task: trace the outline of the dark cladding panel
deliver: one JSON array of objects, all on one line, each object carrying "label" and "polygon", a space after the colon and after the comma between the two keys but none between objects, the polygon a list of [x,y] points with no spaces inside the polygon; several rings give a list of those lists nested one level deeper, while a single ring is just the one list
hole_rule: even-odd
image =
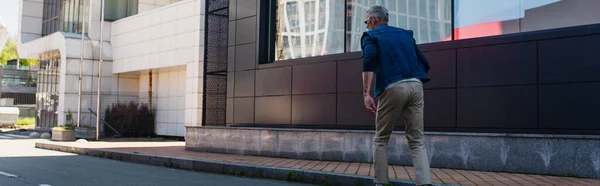
[{"label": "dark cladding panel", "polygon": [[315,95],[298,95],[292,97],[292,124],[319,125],[335,125],[336,121],[336,94],[319,94]]},{"label": "dark cladding panel", "polygon": [[255,85],[254,87],[255,79],[255,71],[240,71],[242,72],[237,72],[235,73],[234,82],[235,85],[234,90],[234,96],[237,97],[243,97],[254,96],[254,92]]},{"label": "dark cladding panel", "polygon": [[600,43],[600,35],[592,35],[594,36],[576,37],[539,41],[539,57],[540,83],[547,83],[572,82],[591,81],[600,81],[600,60],[599,62],[600,54],[598,48],[598,43]]},{"label": "dark cladding panel", "polygon": [[362,59],[355,59],[357,60],[339,61],[337,65],[338,73],[337,83],[338,85],[338,93],[362,93]]},{"label": "dark cladding panel", "polygon": [[431,81],[425,84],[424,87],[426,89],[441,88],[451,88],[456,87],[456,50],[445,50],[443,51],[425,52],[424,54],[430,64],[431,68],[428,74],[431,78]]},{"label": "dark cladding panel", "polygon": [[254,122],[254,99],[255,98],[252,97],[248,98],[235,98],[234,101],[234,123],[237,124],[253,124]]},{"label": "dark cladding panel", "polygon": [[425,94],[424,123],[425,127],[438,128],[454,128],[456,125],[456,89],[443,89],[441,90],[425,90],[424,96]]},{"label": "dark cladding panel", "polygon": [[375,114],[368,112],[364,106],[362,93],[344,93],[342,94],[338,94],[337,103],[337,124],[344,126],[350,125],[355,126],[375,126]]},{"label": "dark cladding panel", "polygon": [[510,87],[497,87],[475,88],[466,88],[458,89],[458,98],[457,103],[458,107],[458,127],[471,128],[511,128],[515,129],[522,128],[535,128],[537,125],[537,90],[536,86],[512,86]]},{"label": "dark cladding panel", "polygon": [[271,97],[257,97],[255,105],[255,123],[260,124],[290,124],[291,120],[291,96],[275,96]]},{"label": "dark cladding panel", "polygon": [[255,69],[257,63],[256,60],[256,46],[255,42],[250,44],[236,46],[235,51],[236,52],[235,57],[235,70],[238,71],[242,71],[246,70]]},{"label": "dark cladding panel", "polygon": [[256,41],[256,35],[257,19],[254,15],[254,17],[251,17],[237,20],[236,23],[236,36],[235,40],[237,45],[243,44],[252,43]]},{"label": "dark cladding panel", "polygon": [[536,42],[530,42],[526,43],[520,43],[490,46],[486,46],[462,49],[458,49],[458,69],[457,73],[458,79],[458,86],[462,87],[483,86],[506,85],[516,85],[533,84],[537,82],[536,71],[537,67],[536,46]]},{"label": "dark cladding panel", "polygon": [[327,62],[325,63],[320,63],[316,64],[304,65],[293,66],[293,70],[292,91],[293,94],[307,94],[330,93],[336,93],[336,62]]},{"label": "dark cladding panel", "polygon": [[288,67],[283,67],[266,69],[256,70],[256,96],[261,96],[284,95],[290,95],[291,93],[292,71],[290,66],[286,66]]},{"label": "dark cladding panel", "polygon": [[594,83],[565,84],[555,85],[543,85],[539,87],[539,98],[540,102],[539,107],[540,111],[540,128],[549,129],[600,129],[599,121],[600,101],[600,83]]},{"label": "dark cladding panel", "polygon": [[237,18],[239,19],[251,16],[256,16],[257,12],[257,1],[259,0],[238,0],[237,3]]}]

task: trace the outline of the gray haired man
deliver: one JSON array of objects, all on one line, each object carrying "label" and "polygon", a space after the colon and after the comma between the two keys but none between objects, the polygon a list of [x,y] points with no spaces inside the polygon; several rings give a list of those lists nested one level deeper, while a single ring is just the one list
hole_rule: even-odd
[{"label": "gray haired man", "polygon": [[[388,183],[388,159],[387,155],[388,143],[394,127],[401,114],[405,119],[405,134],[411,151],[413,164],[416,169],[416,179],[417,185],[431,185],[431,174],[429,162],[423,141],[424,137],[424,130],[423,113],[424,103],[423,84],[430,80],[427,73],[430,67],[428,62],[417,46],[412,31],[394,27],[387,25],[389,13],[383,6],[373,6],[367,12],[365,23],[368,31],[363,34],[361,41],[361,45],[363,52],[363,94],[365,107],[371,112],[376,113],[376,133],[374,139],[374,183],[381,185]],[[379,99],[377,109],[370,93],[371,84],[375,73],[375,80],[374,95]]]}]

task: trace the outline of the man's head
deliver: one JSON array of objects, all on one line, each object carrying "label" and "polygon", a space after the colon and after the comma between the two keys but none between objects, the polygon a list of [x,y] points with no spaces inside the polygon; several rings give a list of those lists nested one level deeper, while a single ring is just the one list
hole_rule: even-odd
[{"label": "man's head", "polygon": [[372,30],[376,28],[382,24],[387,24],[389,16],[388,10],[382,6],[380,5],[376,5],[367,10],[367,16],[365,22],[366,26],[368,30]]}]

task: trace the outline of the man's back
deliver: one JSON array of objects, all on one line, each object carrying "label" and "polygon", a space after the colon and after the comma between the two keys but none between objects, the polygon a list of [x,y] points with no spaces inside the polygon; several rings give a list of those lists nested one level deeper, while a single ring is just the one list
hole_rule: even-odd
[{"label": "man's back", "polygon": [[370,68],[376,74],[375,93],[376,97],[380,93],[391,83],[406,79],[415,78],[419,79],[424,83],[430,79],[426,72],[429,70],[429,64],[421,52],[416,45],[414,40],[412,31],[386,25],[382,25],[374,29],[363,34],[362,45],[365,59],[363,68]]}]

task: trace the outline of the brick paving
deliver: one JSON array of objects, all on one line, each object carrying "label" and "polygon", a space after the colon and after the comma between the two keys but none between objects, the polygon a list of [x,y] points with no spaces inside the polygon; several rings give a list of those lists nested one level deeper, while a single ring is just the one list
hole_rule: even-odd
[{"label": "brick paving", "polygon": [[[373,176],[372,168],[371,164],[366,163],[323,161],[289,159],[285,158],[265,157],[227,154],[209,153],[186,151],[184,142],[53,142],[49,141],[44,143],[83,148],[90,148],[135,153],[164,156],[228,162],[276,167],[293,168],[329,172],[369,176]],[[569,177],[563,177],[540,175],[532,175],[509,173],[488,172],[432,168],[432,174],[434,183],[457,184],[468,186],[474,185],[509,186],[521,185],[532,186],[547,186],[551,185],[564,186],[578,186],[582,185],[593,186],[600,186],[600,180]],[[415,171],[413,167],[392,165],[388,169],[389,177],[402,180],[415,180]]]}]

